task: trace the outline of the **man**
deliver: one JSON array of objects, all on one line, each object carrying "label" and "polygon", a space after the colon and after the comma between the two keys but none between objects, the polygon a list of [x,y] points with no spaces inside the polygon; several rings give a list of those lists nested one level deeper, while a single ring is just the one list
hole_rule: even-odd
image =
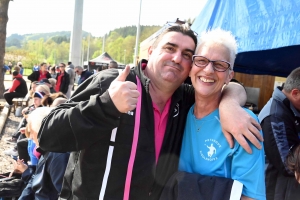
[{"label": "man", "polygon": [[39,83],[38,81],[37,85],[41,85],[44,84],[48,86],[50,90],[50,93],[56,93],[56,91],[53,87],[49,80],[45,78],[46,79],[42,79]]},{"label": "man", "polygon": [[69,99],[71,95],[71,92],[73,88],[75,80],[74,64],[73,66],[72,62],[68,62],[68,67],[67,65],[66,71],[69,75],[70,76],[70,80],[68,90],[66,94],[67,98]]},{"label": "man", "polygon": [[[45,150],[57,152],[80,151],[71,153],[65,175],[61,197],[65,199],[123,199],[158,199],[164,186],[169,178],[178,168],[178,160],[187,113],[194,100],[193,87],[186,85],[181,85],[188,75],[192,64],[192,57],[197,41],[193,31],[183,26],[173,26],[165,30],[149,50],[149,62],[142,61],[147,67],[138,66],[130,70],[128,66],[119,76],[118,70],[112,69],[101,71],[80,85],[72,96],[71,103],[62,105],[49,114],[45,119],[39,133],[40,147]],[[231,88],[223,94],[227,104],[221,107],[222,113],[226,108],[225,116],[221,116],[222,123],[226,117],[227,127],[235,127],[240,133],[249,132],[248,126],[254,132],[258,132],[251,123],[242,126],[236,115],[242,119],[247,115],[238,108],[238,103],[229,96],[236,92],[240,95],[245,96],[243,88],[236,84],[230,85],[236,89]],[[140,93],[142,95],[141,106],[137,107],[141,109],[140,117],[135,110]],[[137,76],[141,83],[141,93],[137,91]],[[134,139],[134,146],[133,141],[134,128],[139,137]],[[140,119],[140,126],[134,118]],[[239,133],[238,138],[244,138]],[[238,131],[228,128],[234,132]],[[247,116],[247,120],[251,118]]]},{"label": "man", "polygon": [[60,71],[57,75],[56,80],[57,80],[55,89],[58,93],[59,91],[61,92],[65,94],[66,94],[69,88],[70,77],[68,73],[65,72],[65,65],[64,63],[60,63],[59,66]]},{"label": "man", "polygon": [[14,71],[12,75],[13,77],[12,87],[9,89],[4,93],[4,97],[10,107],[11,106],[13,105],[12,99],[13,101],[13,98],[24,98],[26,95],[28,91],[27,85],[25,81],[19,73],[20,72]]},{"label": "man", "polygon": [[43,79],[47,79],[51,78],[51,76],[49,72],[47,70],[47,64],[43,62],[43,63],[40,64],[40,69],[37,71],[33,71],[32,74],[29,75],[28,78],[31,82],[37,81],[41,81]]},{"label": "man", "polygon": [[110,69],[115,68],[113,69],[118,69],[118,65],[117,62],[114,61],[110,61],[108,68]]},{"label": "man", "polygon": [[259,120],[260,120],[264,135],[264,146],[268,162],[268,166],[266,170],[266,189],[267,199],[278,200],[300,199],[300,191],[294,175],[287,167],[285,161],[291,147],[300,142],[300,74],[300,66],[291,72],[291,73],[287,78],[286,82],[283,87],[283,89],[279,87],[275,89],[271,98],[259,114]]},{"label": "man", "polygon": [[80,66],[76,66],[74,70],[75,72],[79,77],[78,81],[78,85],[80,85],[82,83],[88,78],[92,75],[92,73],[86,70],[85,70]]},{"label": "man", "polygon": [[38,64],[35,64],[33,67],[32,71],[39,71],[39,70],[40,66],[39,68]]}]

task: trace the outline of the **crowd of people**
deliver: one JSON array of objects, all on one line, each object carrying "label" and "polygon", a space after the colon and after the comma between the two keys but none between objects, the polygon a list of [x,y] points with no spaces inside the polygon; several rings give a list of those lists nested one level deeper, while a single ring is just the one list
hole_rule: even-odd
[{"label": "crowd of people", "polygon": [[[300,191],[296,183],[300,181],[300,136],[300,67],[292,71],[283,87],[275,89],[273,96],[260,113],[258,117],[248,109],[242,107],[246,101],[246,93],[242,85],[231,81],[234,75],[234,62],[237,52],[237,42],[230,32],[219,29],[209,30],[198,37],[187,25],[176,25],[168,28],[158,36],[148,51],[149,59],[140,61],[139,65],[131,68],[127,66],[123,71],[117,70],[113,62],[109,68],[93,75],[79,66],[59,64],[59,74],[55,68],[47,72],[44,62],[27,78],[32,81],[30,93],[34,101],[32,105],[22,111],[24,117],[14,135],[8,142],[16,144],[13,150],[18,158],[15,164],[15,173],[21,173],[25,186],[20,199],[162,199],[232,199],[285,200],[300,199]],[[79,86],[72,95],[68,92],[72,90],[74,74],[80,75]],[[14,81],[22,83],[21,76],[17,74]],[[183,83],[189,76],[192,85]],[[52,80],[55,72],[56,82]]]}]

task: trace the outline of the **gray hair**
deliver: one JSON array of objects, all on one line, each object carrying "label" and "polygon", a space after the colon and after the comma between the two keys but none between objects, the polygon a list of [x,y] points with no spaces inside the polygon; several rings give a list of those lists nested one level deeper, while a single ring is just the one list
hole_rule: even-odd
[{"label": "gray hair", "polygon": [[37,133],[38,133],[42,123],[43,119],[50,113],[53,108],[47,107],[40,107],[38,108],[37,108],[28,115],[28,123],[31,124],[31,129]]},{"label": "gray hair", "polygon": [[289,75],[286,80],[286,81],[283,87],[284,91],[289,92],[290,92],[294,89],[296,89],[300,90],[300,67],[297,67],[299,68],[294,69]]},{"label": "gray hair", "polygon": [[77,66],[73,69],[78,69],[83,71],[84,70],[82,66]]},{"label": "gray hair", "polygon": [[196,53],[202,45],[208,42],[212,42],[213,43],[222,45],[227,48],[230,56],[230,61],[231,69],[233,69],[234,63],[236,57],[237,51],[237,43],[234,37],[231,33],[230,31],[226,31],[219,28],[211,30],[209,30],[205,32],[202,32],[201,36],[200,36],[196,50]]}]

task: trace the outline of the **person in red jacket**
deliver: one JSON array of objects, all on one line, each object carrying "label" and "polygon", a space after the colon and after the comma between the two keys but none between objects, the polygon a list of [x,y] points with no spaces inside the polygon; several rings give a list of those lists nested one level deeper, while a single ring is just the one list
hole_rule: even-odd
[{"label": "person in red jacket", "polygon": [[28,91],[26,82],[25,81],[22,77],[22,75],[18,73],[20,72],[14,71],[13,74],[13,78],[12,87],[9,89],[3,94],[5,99],[9,105],[10,106],[13,104],[12,99],[15,98],[21,98],[25,97]]},{"label": "person in red jacket", "polygon": [[29,80],[33,82],[34,81],[41,81],[41,80],[46,78],[47,79],[51,78],[51,76],[49,72],[47,70],[47,64],[45,63],[41,63],[40,65],[40,69],[39,71],[35,71],[31,74],[28,77]]}]

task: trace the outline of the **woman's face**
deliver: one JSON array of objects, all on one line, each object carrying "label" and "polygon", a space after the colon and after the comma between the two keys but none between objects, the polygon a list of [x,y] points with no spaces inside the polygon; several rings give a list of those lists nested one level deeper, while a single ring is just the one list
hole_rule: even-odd
[{"label": "woman's face", "polygon": [[37,85],[33,83],[31,86],[32,91],[35,91],[37,86]]},{"label": "woman's face", "polygon": [[39,107],[41,104],[41,98],[36,97],[35,96],[33,100],[34,102],[33,103],[35,107]]},{"label": "woman's face", "polygon": [[[205,97],[220,96],[222,88],[224,84],[228,84],[232,78],[234,74],[233,70],[228,69],[224,72],[219,72],[214,70],[212,62],[211,62],[205,67],[197,67],[193,62],[192,68],[189,75],[191,78],[192,83],[195,89],[196,95],[199,95]],[[205,57],[210,60],[220,60],[230,62],[230,57],[228,49],[222,45],[209,42],[210,43],[203,43],[196,53],[196,55]]]}]

